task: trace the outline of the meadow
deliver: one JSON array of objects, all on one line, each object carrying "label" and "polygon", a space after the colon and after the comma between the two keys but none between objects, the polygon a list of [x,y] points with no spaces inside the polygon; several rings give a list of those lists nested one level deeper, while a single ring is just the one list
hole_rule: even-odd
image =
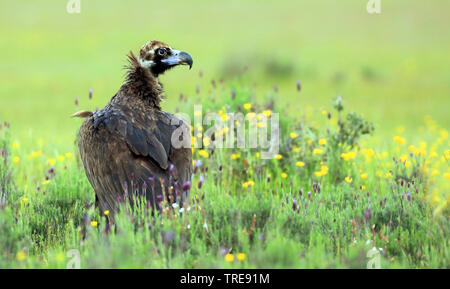
[{"label": "meadow", "polygon": [[[74,248],[80,252],[80,266],[85,268],[365,268],[374,255],[380,256],[381,268],[449,268],[448,192],[450,188],[449,96],[450,92],[449,56],[450,39],[444,30],[450,22],[444,13],[450,7],[448,1],[383,1],[381,15],[368,15],[364,1],[267,1],[263,4],[258,1],[189,1],[132,1],[118,3],[83,1],[81,14],[71,15],[65,11],[66,3],[18,1],[0,3],[0,104],[0,186],[0,268],[66,268]],[[204,112],[225,113],[239,111],[255,116],[280,114],[281,144],[279,154],[272,160],[263,160],[258,149],[210,149],[198,135],[193,135],[193,140],[206,146],[192,150],[195,172],[190,190],[191,200],[184,214],[179,214],[167,204],[162,212],[153,212],[144,205],[133,211],[125,203],[113,226],[94,206],[94,193],[85,176],[74,141],[81,121],[69,118],[76,110],[103,107],[123,82],[125,54],[152,39],[159,39],[176,48],[188,51],[194,58],[193,70],[179,68],[161,77],[166,95],[163,110],[194,115],[194,104],[202,104]]]}]

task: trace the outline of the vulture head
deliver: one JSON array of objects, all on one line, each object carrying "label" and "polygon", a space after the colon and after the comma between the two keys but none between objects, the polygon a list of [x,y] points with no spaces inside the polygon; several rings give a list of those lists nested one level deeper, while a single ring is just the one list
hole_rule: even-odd
[{"label": "vulture head", "polygon": [[148,68],[152,75],[156,77],[160,74],[164,73],[165,71],[174,67],[178,65],[188,65],[191,69],[193,62],[192,57],[186,52],[173,49],[168,45],[160,41],[152,40],[141,47],[139,55],[139,62],[142,67]]}]

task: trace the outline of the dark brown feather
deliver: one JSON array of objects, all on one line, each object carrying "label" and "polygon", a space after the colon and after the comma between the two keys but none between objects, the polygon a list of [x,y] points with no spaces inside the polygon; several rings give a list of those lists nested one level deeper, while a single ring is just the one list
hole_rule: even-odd
[{"label": "dark brown feather", "polygon": [[[79,131],[78,142],[81,157],[87,177],[95,191],[101,212],[108,210],[116,213],[118,198],[123,199],[128,191],[128,198],[132,195],[135,185],[142,193],[143,183],[147,183],[146,197],[155,208],[154,200],[158,194],[162,194],[161,181],[165,183],[166,188],[175,181],[182,187],[186,181],[190,181],[192,170],[192,151],[190,147],[182,148],[172,147],[171,138],[175,130],[180,129],[184,132],[182,136],[186,141],[190,142],[189,127],[181,120],[175,116],[161,111],[160,104],[161,86],[148,70],[140,66],[137,58],[130,52],[127,76],[125,82],[116,94],[104,108],[91,114],[82,114],[87,118],[83,123]],[[148,177],[154,178],[156,184],[152,188]],[[173,175],[169,175],[170,164],[174,164]]]}]

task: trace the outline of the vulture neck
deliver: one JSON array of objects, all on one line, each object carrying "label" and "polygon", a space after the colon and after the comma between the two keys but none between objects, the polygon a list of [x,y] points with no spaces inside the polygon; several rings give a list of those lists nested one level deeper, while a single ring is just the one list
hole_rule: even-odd
[{"label": "vulture neck", "polygon": [[147,103],[151,106],[156,109],[161,110],[160,104],[161,100],[162,86],[155,77],[151,74],[147,68],[142,67],[135,55],[131,51],[128,57],[129,63],[127,67],[127,71],[126,80],[120,89],[126,97],[135,97],[140,99]]}]

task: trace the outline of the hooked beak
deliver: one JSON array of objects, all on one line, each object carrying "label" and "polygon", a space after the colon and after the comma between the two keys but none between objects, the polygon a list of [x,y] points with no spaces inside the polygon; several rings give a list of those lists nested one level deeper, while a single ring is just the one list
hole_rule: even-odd
[{"label": "hooked beak", "polygon": [[172,55],[168,58],[161,60],[161,62],[165,63],[171,66],[175,66],[181,64],[185,65],[189,65],[190,69],[192,68],[193,61],[191,55],[184,51],[172,50]]}]

